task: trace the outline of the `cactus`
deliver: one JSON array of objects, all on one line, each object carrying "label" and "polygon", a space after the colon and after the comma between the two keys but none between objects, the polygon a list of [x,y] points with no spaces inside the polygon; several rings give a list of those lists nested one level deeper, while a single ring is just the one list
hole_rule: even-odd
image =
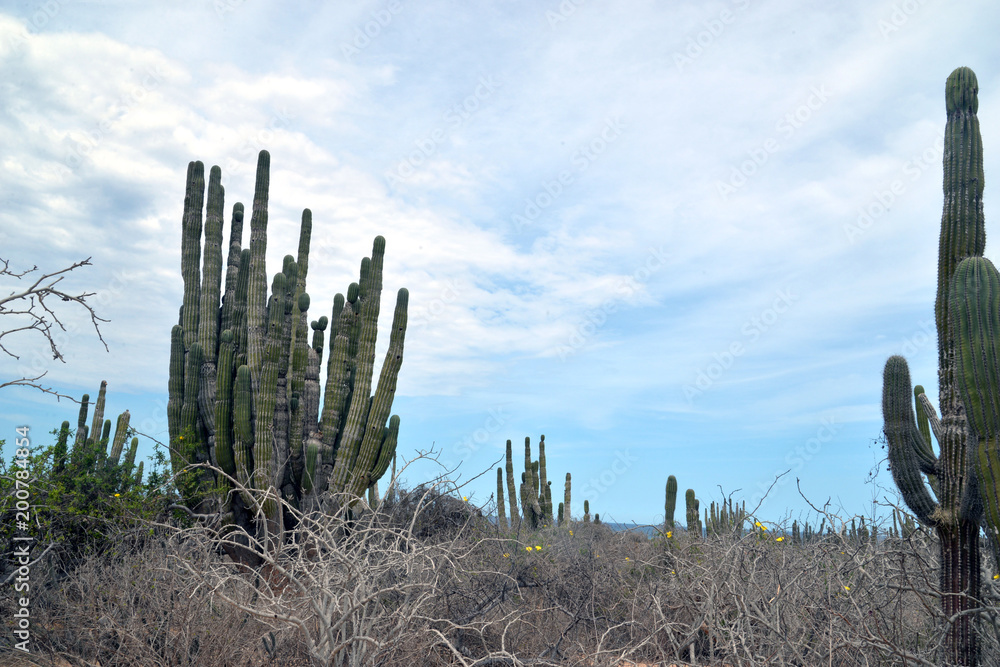
[{"label": "cactus", "polygon": [[687,531],[700,537],[702,536],[702,528],[699,516],[699,507],[700,503],[696,498],[695,493],[693,489],[688,489],[685,494],[686,506],[686,511]]},{"label": "cactus", "polygon": [[585,524],[589,524],[591,519],[590,515],[589,500],[584,500],[584,518],[583,520]]},{"label": "cactus", "polygon": [[594,517],[594,523],[595,525],[599,525],[601,524],[600,515],[599,513],[596,513]]},{"label": "cactus", "polygon": [[506,464],[507,486],[509,504],[510,520],[511,529],[515,529],[519,526],[519,522],[520,513],[518,509],[517,496],[515,485],[512,452],[512,444],[509,438],[506,442]]},{"label": "cactus", "polygon": [[674,518],[676,506],[677,490],[677,481],[675,476],[670,475],[667,480],[665,492],[665,531],[671,530],[675,527]]},{"label": "cactus", "polygon": [[[306,510],[325,509],[333,514],[349,508],[368,491],[372,497],[395,454],[400,419],[389,414],[402,358],[407,316],[408,291],[400,289],[397,296],[389,347],[378,379],[374,377],[375,348],[382,287],[383,238],[376,236],[371,257],[362,260],[360,281],[333,299],[333,316],[312,321],[309,341],[307,277],[313,218],[308,208],[302,212],[297,256],[287,255],[268,292],[266,267],[270,155],[262,150],[258,159],[248,248],[242,248],[244,205],[234,205],[224,282],[222,270],[224,191],[219,167],[211,168],[206,198],[203,164],[189,163],[183,216],[181,270],[184,283],[184,299],[178,324],[171,333],[168,417],[172,469],[177,474],[189,463],[210,463],[224,474],[204,468],[187,472],[188,480],[180,485],[186,506],[202,514],[221,514],[225,524],[235,524],[273,549],[281,542],[285,528],[278,498]],[[327,379],[320,413],[320,370],[327,326],[329,330]],[[229,555],[244,564],[256,565],[260,558],[250,549],[235,549]],[[232,495],[230,477],[247,488],[244,493]],[[203,203],[205,207],[204,248],[201,223]]]},{"label": "cactus", "polygon": [[53,471],[56,475],[64,470],[66,463],[67,451],[67,444],[70,422],[68,421],[63,421],[58,436],[57,443],[53,452]]},{"label": "cactus", "polygon": [[497,504],[498,526],[501,530],[506,530],[508,529],[504,497],[503,468],[499,467],[497,469]]},{"label": "cactus", "polygon": [[558,525],[563,526],[565,522],[564,515],[564,502],[560,502],[558,506]]},{"label": "cactus", "polygon": [[564,500],[562,505],[561,516],[562,522],[568,526],[571,524],[571,475],[568,471],[565,477]]},{"label": "cactus", "polygon": [[[976,355],[989,355],[975,331],[990,330],[988,308],[972,307],[985,298],[978,290],[994,283],[983,255],[985,243],[982,145],[978,120],[978,85],[974,72],[965,67],[954,70],[946,82],[947,119],[943,160],[944,202],[941,226],[935,317],[938,335],[938,360],[940,420],[925,393],[916,398],[939,445],[940,454],[935,456],[926,430],[917,421],[913,408],[912,387],[906,360],[896,355],[887,360],[884,372],[883,411],[891,472],[905,502],[922,524],[934,528],[939,538],[941,569],[941,603],[945,618],[951,619],[946,636],[944,661],[950,664],[978,665],[979,653],[973,614],[967,613],[978,605],[980,585],[979,523],[982,502],[973,479],[980,477],[980,493],[991,494],[988,465],[972,465],[970,458],[988,462],[990,418],[979,409],[988,390],[976,362]],[[983,435],[988,435],[985,453],[982,447]]]}]

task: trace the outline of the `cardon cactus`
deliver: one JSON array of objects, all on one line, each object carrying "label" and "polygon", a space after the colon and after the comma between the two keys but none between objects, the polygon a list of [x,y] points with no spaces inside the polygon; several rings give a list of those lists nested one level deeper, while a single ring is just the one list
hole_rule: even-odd
[{"label": "cardon cactus", "polygon": [[971,666],[980,662],[973,610],[979,605],[980,573],[979,523],[982,512],[981,491],[988,505],[997,488],[993,483],[990,440],[997,420],[986,413],[998,414],[987,377],[995,377],[996,363],[982,334],[991,330],[990,313],[995,314],[996,284],[987,261],[982,259],[985,243],[983,207],[983,154],[978,119],[978,84],[974,73],[965,67],[954,70],[946,82],[947,121],[943,162],[944,203],[941,227],[935,316],[938,334],[939,418],[925,393],[918,394],[918,405],[923,410],[941,451],[936,457],[927,432],[914,416],[911,380],[906,360],[896,355],[887,360],[884,372],[883,411],[891,472],[905,502],[922,524],[935,530],[939,538],[941,569],[941,603],[945,618],[952,619],[947,632],[945,663]]},{"label": "cardon cactus", "polygon": [[670,475],[667,480],[665,492],[665,530],[669,531],[674,528],[674,518],[676,506],[677,490],[678,490],[676,476]]},{"label": "cardon cactus", "polygon": [[[400,419],[390,411],[402,358],[407,316],[408,290],[398,290],[388,350],[373,392],[375,347],[380,304],[385,239],[376,236],[371,256],[361,261],[360,280],[334,299],[332,317],[312,322],[313,339],[310,345],[307,313],[311,301],[306,291],[313,216],[308,208],[302,212],[297,257],[286,256],[268,291],[266,267],[270,157],[266,151],[259,152],[248,248],[242,248],[243,204],[233,206],[227,270],[223,281],[222,252],[224,194],[219,167],[211,168],[206,196],[203,163],[189,163],[183,216],[181,269],[184,283],[184,299],[179,322],[171,334],[168,416],[172,467],[176,474],[190,463],[208,463],[225,474],[203,467],[185,473],[178,485],[190,510],[200,514],[221,513],[224,523],[235,524],[272,547],[281,542],[285,526],[278,498],[305,510],[340,511],[352,504],[385,473],[395,452]],[[327,375],[321,411],[319,373],[323,352],[323,334],[329,324]],[[249,565],[260,561],[252,549],[236,550],[229,555]],[[242,493],[230,494],[233,480],[243,487]],[[205,208],[205,227],[202,235],[202,204]]]}]

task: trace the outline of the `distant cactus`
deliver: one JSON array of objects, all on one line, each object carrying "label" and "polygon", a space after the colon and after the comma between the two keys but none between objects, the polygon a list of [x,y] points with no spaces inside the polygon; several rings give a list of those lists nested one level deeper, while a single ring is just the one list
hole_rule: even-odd
[{"label": "distant cactus", "polygon": [[665,530],[671,530],[675,527],[674,518],[676,506],[677,492],[678,491],[676,476],[670,475],[667,480],[665,492]]},{"label": "distant cactus", "polygon": [[590,515],[589,500],[584,500],[584,516],[583,520],[585,524],[589,524],[591,519]]}]

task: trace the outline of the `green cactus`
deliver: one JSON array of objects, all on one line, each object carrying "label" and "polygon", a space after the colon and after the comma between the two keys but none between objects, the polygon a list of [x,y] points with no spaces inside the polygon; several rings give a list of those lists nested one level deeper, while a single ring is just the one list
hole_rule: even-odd
[{"label": "green cactus", "polygon": [[512,451],[512,442],[508,439],[506,442],[506,465],[507,487],[510,517],[510,524],[512,529],[516,529],[519,524],[520,513],[517,502],[517,490],[515,484]]},{"label": "green cactus", "polygon": [[562,504],[561,517],[561,521],[567,526],[571,524],[571,473],[567,472],[565,477],[564,500]]},{"label": "green cactus", "polygon": [[589,524],[591,519],[590,514],[589,500],[584,500],[584,516],[583,520],[585,524]]},{"label": "green cactus", "polygon": [[[944,200],[939,247],[939,264],[935,314],[938,336],[938,363],[940,420],[925,393],[918,394],[918,401],[939,444],[940,454],[935,457],[927,433],[914,414],[909,370],[902,356],[890,357],[884,369],[883,412],[891,473],[907,505],[923,525],[934,528],[939,538],[941,569],[941,603],[945,618],[954,619],[947,629],[944,662],[966,665],[978,664],[979,652],[973,613],[967,613],[978,605],[980,585],[979,525],[982,501],[971,480],[970,466],[982,480],[980,492],[990,493],[988,476],[982,465],[972,466],[971,459],[988,460],[974,441],[967,441],[969,430],[991,424],[980,411],[976,392],[989,391],[977,373],[975,354],[967,354],[979,345],[976,332],[990,329],[979,324],[992,317],[973,305],[987,297],[976,291],[992,283],[986,261],[982,259],[985,243],[983,208],[983,154],[978,119],[978,84],[974,72],[965,67],[954,70],[946,82],[947,119],[943,162]],[[970,438],[983,442],[977,433]]]},{"label": "green cactus", "polygon": [[564,517],[564,503],[560,502],[558,506],[558,526],[563,526],[565,522]]},{"label": "green cactus", "polygon": [[665,492],[665,530],[672,530],[675,526],[674,518],[676,506],[677,490],[677,481],[675,476],[670,475],[667,480]]},{"label": "green cactus", "polygon": [[498,528],[505,531],[508,527],[504,497],[505,493],[503,475],[503,468],[497,467],[497,506]]},{"label": "green cactus", "polygon": [[68,451],[67,447],[67,443],[70,427],[70,421],[63,421],[58,436],[57,443],[53,452],[53,472],[56,474],[61,473],[65,468],[67,455]]},{"label": "green cactus", "polygon": [[695,534],[700,538],[702,535],[701,524],[699,516],[699,507],[700,503],[696,498],[695,493],[693,489],[688,489],[685,494],[686,506],[686,513],[687,531],[691,534]]},{"label": "green cactus", "polygon": [[[360,281],[350,286],[347,297],[335,295],[332,320],[322,317],[312,323],[313,339],[308,341],[310,298],[306,291],[313,214],[306,208],[302,214],[297,257],[287,255],[268,292],[266,267],[270,156],[262,150],[258,160],[248,248],[242,248],[244,205],[234,205],[224,282],[222,249],[224,196],[219,167],[211,168],[206,198],[203,163],[191,162],[187,174],[181,245],[184,298],[179,323],[171,332],[168,416],[172,467],[176,475],[189,463],[210,463],[225,474],[218,477],[208,469],[193,470],[182,491],[189,508],[203,514],[222,513],[223,523],[236,524],[273,548],[283,539],[285,518],[279,510],[279,497],[305,510],[341,511],[369,492],[374,495],[377,483],[394,457],[400,419],[389,415],[402,358],[407,316],[408,292],[398,291],[388,350],[378,378],[374,378],[375,348],[382,284],[383,237],[375,237],[372,256],[363,260]],[[321,414],[319,377],[327,325],[330,329],[328,371]],[[260,557],[245,548],[229,554],[247,565],[255,565]],[[230,476],[245,490],[230,497]],[[201,221],[203,203],[205,207],[204,248]],[[265,520],[254,520],[260,509]]]}]

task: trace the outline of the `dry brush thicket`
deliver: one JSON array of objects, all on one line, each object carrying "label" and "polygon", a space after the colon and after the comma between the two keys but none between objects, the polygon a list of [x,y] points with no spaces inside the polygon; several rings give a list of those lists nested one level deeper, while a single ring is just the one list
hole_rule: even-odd
[{"label": "dry brush thicket", "polygon": [[[936,537],[920,530],[906,538],[863,539],[836,532],[798,544],[777,525],[705,539],[678,530],[655,537],[580,522],[530,533],[502,532],[477,509],[440,483],[389,496],[375,512],[362,505],[350,522],[297,514],[296,539],[256,572],[229,560],[219,541],[236,538],[229,527],[159,525],[123,528],[119,550],[87,562],[34,594],[34,647],[73,665],[605,665],[938,665],[947,626],[939,611]],[[978,615],[983,664],[996,664],[1000,651],[996,583],[989,581]]]}]

